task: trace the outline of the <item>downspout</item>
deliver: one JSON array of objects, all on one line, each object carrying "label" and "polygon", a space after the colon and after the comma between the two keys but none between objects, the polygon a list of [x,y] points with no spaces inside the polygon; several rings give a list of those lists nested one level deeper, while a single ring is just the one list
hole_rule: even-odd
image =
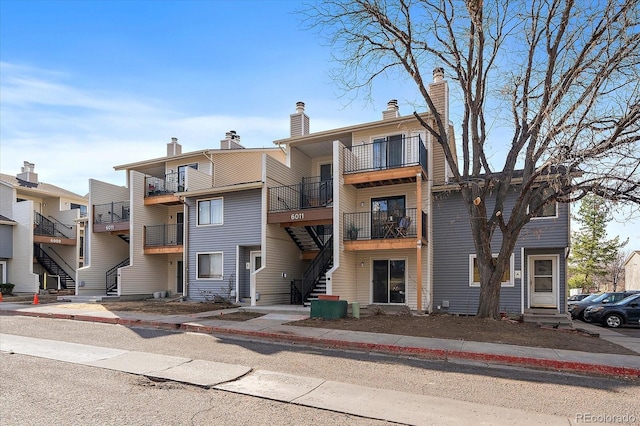
[{"label": "downspout", "polygon": [[189,207],[186,202],[186,198],[182,197],[181,198],[184,204],[183,205],[184,222],[183,225],[183,275],[183,290],[182,299],[185,300],[188,293],[188,284],[189,280],[188,273],[189,269],[188,264],[189,255],[188,254],[188,245],[189,237],[188,233],[189,227]]}]

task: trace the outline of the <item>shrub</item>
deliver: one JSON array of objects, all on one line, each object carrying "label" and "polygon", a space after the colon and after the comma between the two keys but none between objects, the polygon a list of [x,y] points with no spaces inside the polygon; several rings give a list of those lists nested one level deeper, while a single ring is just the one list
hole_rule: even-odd
[{"label": "shrub", "polygon": [[0,284],[0,291],[2,294],[3,295],[12,295],[13,288],[16,286],[13,284],[7,283],[3,283],[5,284]]}]

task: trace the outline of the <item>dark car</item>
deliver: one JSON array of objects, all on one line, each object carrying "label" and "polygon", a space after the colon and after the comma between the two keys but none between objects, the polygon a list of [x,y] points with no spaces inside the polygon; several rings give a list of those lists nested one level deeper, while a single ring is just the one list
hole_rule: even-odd
[{"label": "dark car", "polygon": [[570,302],[575,302],[580,301],[586,298],[587,297],[592,296],[589,294],[576,294],[569,297],[568,297],[567,301]]},{"label": "dark car", "polygon": [[640,319],[640,293],[630,296],[614,304],[600,305],[593,305],[586,308],[584,312],[585,320],[592,322],[600,323],[606,326],[616,328],[624,324],[636,324]]},{"label": "dark car", "polygon": [[624,292],[609,292],[603,293],[592,299],[586,298],[576,303],[570,304],[568,306],[569,311],[573,319],[577,319],[584,320],[584,310],[591,305],[599,305],[615,303],[633,294],[639,293],[636,291],[626,291]]}]

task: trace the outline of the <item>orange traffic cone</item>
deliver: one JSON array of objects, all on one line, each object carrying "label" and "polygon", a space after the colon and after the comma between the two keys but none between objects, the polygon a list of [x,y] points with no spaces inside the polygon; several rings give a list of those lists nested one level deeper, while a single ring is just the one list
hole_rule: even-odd
[{"label": "orange traffic cone", "polygon": [[2,292],[0,292],[0,302],[2,302]]},{"label": "orange traffic cone", "polygon": [[39,300],[38,293],[35,293],[34,296],[33,303],[34,305],[38,305],[39,304]]}]

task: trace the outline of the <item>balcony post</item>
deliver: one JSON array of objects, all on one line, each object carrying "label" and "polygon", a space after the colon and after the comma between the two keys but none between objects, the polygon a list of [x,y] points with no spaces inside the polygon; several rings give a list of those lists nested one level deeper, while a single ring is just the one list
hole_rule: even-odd
[{"label": "balcony post", "polygon": [[420,314],[422,311],[422,241],[422,232],[417,231],[422,229],[422,177],[421,173],[417,173],[416,178],[416,195],[417,199],[416,222],[417,246],[416,254],[417,258],[417,269],[416,273],[417,289],[417,310]]}]

